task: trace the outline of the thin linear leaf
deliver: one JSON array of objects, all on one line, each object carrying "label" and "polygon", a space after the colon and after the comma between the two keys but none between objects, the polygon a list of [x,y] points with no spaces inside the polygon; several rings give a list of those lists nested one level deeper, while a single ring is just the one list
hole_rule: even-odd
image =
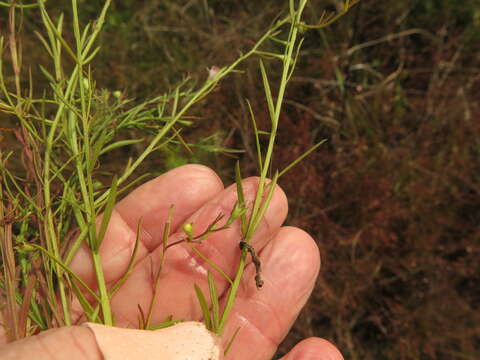
[{"label": "thin linear leaf", "polygon": [[162,272],[166,256],[166,251],[168,239],[170,235],[171,231],[171,227],[174,211],[174,207],[175,206],[171,205],[168,212],[168,216],[164,226],[162,240],[162,252],[159,266],[157,271],[155,275],[153,287],[153,294],[150,301],[148,312],[145,324],[145,328],[149,327],[153,312],[154,307],[158,297],[158,290],[160,281],[160,277]]},{"label": "thin linear leaf", "polygon": [[118,281],[112,288],[110,292],[111,296],[113,297],[113,296],[121,287],[126,281],[132,272],[139,246],[140,240],[140,231],[142,218],[140,218],[138,223],[137,225],[135,243],[134,248],[130,257],[129,264],[128,262],[127,268],[122,277]]},{"label": "thin linear leaf", "polygon": [[53,46],[55,38],[60,42],[66,50],[69,56],[71,56],[75,63],[78,63],[75,53],[73,51],[57,29],[47,12],[44,6],[44,1],[39,1],[43,22],[49,33],[50,40]]},{"label": "thin linear leaf", "polygon": [[285,81],[289,82],[293,74],[296,67],[297,62],[302,45],[304,41],[304,38],[302,38],[297,46],[295,54],[293,57],[293,61],[290,66],[290,71],[288,75],[287,76],[287,80]]},{"label": "thin linear leaf", "polygon": [[209,270],[207,275],[209,288],[210,298],[212,306],[212,326],[213,332],[217,332],[219,324],[220,318],[220,310],[218,297],[218,293],[213,275]]},{"label": "thin linear leaf", "polygon": [[260,59],[259,61],[262,78],[263,83],[266,96],[267,103],[271,120],[272,122],[274,121],[275,113],[273,101],[273,99],[268,78],[265,67],[262,60]]},{"label": "thin linear leaf", "polygon": [[106,205],[103,215],[102,220],[98,234],[96,237],[94,246],[92,250],[97,252],[105,235],[111,216],[114,207],[117,194],[117,189],[118,179],[116,174],[113,179]]},{"label": "thin linear leaf", "polygon": [[180,142],[190,154],[193,154],[193,150],[192,152],[190,145],[192,144],[187,144],[181,136],[180,134],[182,129],[178,130],[174,127],[172,127],[172,129],[175,134],[179,140]]},{"label": "thin linear leaf", "polygon": [[186,242],[186,243],[195,253],[198,256],[202,259],[211,267],[216,271],[223,277],[231,284],[233,283],[232,279],[217,265],[214,263],[206,256],[201,252],[190,242]]},{"label": "thin linear leaf", "polygon": [[[239,206],[245,207],[245,200],[243,188],[242,183],[242,179],[241,175],[240,164],[238,160],[235,165],[235,179],[237,190],[237,195]],[[248,221],[246,213],[243,213],[241,217],[242,229],[242,235],[245,236],[247,229],[248,225]]]},{"label": "thin linear leaf", "polygon": [[85,65],[92,61],[98,53],[100,51],[101,47],[99,46],[97,46],[91,53],[88,57],[84,59],[82,64]]},{"label": "thin linear leaf", "polygon": [[256,51],[256,54],[265,58],[269,59],[277,59],[281,61],[285,60],[284,59],[284,55],[283,54],[279,54],[270,52],[262,51]]},{"label": "thin linear leaf", "polygon": [[270,41],[271,40],[276,43],[278,43],[284,46],[288,45],[287,44],[287,41],[279,39],[275,37],[270,37]]},{"label": "thin linear leaf", "polygon": [[227,356],[232,346],[235,339],[241,328],[239,326],[235,331],[228,343],[226,347],[225,346],[224,354],[225,358]]},{"label": "thin linear leaf", "polygon": [[[81,290],[75,282],[71,282],[69,283],[72,288],[73,293],[74,293],[82,307],[82,308],[85,313],[87,317],[88,321],[95,322],[100,322],[99,318],[98,317],[98,310],[94,309],[90,303],[86,298]],[[99,309],[99,307],[96,308]]]},{"label": "thin linear leaf", "polygon": [[185,322],[182,320],[176,320],[168,319],[159,324],[152,326],[148,327],[147,329],[152,331],[162,329],[167,328],[180,323]]},{"label": "thin linear leaf", "polygon": [[208,304],[204,295],[202,291],[198,285],[194,283],[194,286],[195,292],[201,308],[203,315],[204,323],[208,330],[213,331],[212,324],[212,320],[211,315]]},{"label": "thin linear leaf", "polygon": [[259,167],[260,174],[263,170],[263,164],[261,148],[259,138],[259,132],[257,127],[254,113],[250,103],[247,98],[246,102],[248,107],[254,130],[256,144],[257,156]]},{"label": "thin linear leaf", "polygon": [[80,43],[84,44],[86,40],[91,27],[91,23],[89,23],[84,27]]},{"label": "thin linear leaf", "polygon": [[268,184],[269,188],[267,195],[262,204],[258,212],[257,211],[257,215],[254,220],[253,218],[252,228],[254,232],[256,228],[257,228],[261,221],[270,203],[278,178],[279,174],[277,170],[276,172],[270,183]]},{"label": "thin linear leaf", "polygon": [[31,4],[22,4],[8,3],[1,1],[0,2],[0,6],[11,7],[19,8],[22,9],[33,8],[39,6],[37,3]]},{"label": "thin linear leaf", "polygon": [[313,146],[308,150],[293,161],[288,165],[280,172],[278,176],[279,178],[296,165],[311,153],[315,150],[321,145],[325,143],[327,140],[325,139]]},{"label": "thin linear leaf", "polygon": [[104,154],[114,149],[116,149],[125,146],[136,144],[141,142],[145,139],[130,139],[128,140],[123,140],[117,141],[105,147],[99,152],[99,156]]},{"label": "thin linear leaf", "polygon": [[175,118],[177,111],[179,100],[179,88],[178,86],[175,90],[174,96],[173,107],[172,105],[171,116],[172,120]]},{"label": "thin linear leaf", "polygon": [[29,247],[32,247],[39,250],[46,255],[56,263],[66,272],[76,280],[96,301],[100,301],[96,293],[81,279],[67,266],[60,260],[47,250],[36,244],[28,244]]}]

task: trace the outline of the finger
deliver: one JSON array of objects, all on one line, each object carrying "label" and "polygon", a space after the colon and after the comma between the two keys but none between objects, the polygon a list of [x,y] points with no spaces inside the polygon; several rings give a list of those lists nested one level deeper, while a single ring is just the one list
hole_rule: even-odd
[{"label": "finger", "polygon": [[96,324],[88,324],[84,326],[65,327],[46,331],[40,334],[0,347],[0,358],[4,360],[30,360],[33,353],[35,359],[40,360],[67,359],[72,360],[99,360],[103,359],[116,360],[131,360],[139,358],[165,360],[178,360],[187,359],[196,360],[209,359],[216,360],[220,359],[222,353],[218,338],[206,330],[205,326],[201,323],[190,322],[178,324],[168,328],[155,331],[150,331],[130,329],[123,329]]},{"label": "finger", "polygon": [[[161,296],[158,298],[152,317],[154,323],[163,321],[166,317],[171,315],[175,318],[199,320],[201,314],[193,287],[196,283],[204,292],[208,294],[208,286],[206,278],[207,270],[211,270],[215,273],[217,287],[220,294],[226,290],[228,282],[211,268],[210,265],[197,256],[185,243],[170,247],[166,253],[166,260],[161,274],[159,286]],[[134,325],[138,324],[138,305],[145,311],[148,309],[153,293],[152,285],[155,272],[161,261],[161,249],[158,249],[136,266],[130,277],[111,301],[118,320],[117,324],[128,325]],[[237,220],[230,228],[214,233],[200,245],[196,247],[213,263],[224,270],[232,278],[240,257],[239,244],[241,237],[240,224]],[[252,240],[252,245],[261,249],[278,230],[285,219],[288,209],[286,197],[282,190],[277,186],[273,194],[267,211]],[[219,194],[191,216],[186,222],[193,222],[194,234],[202,233],[215,219],[220,214],[229,214],[237,199],[236,185],[232,185]],[[253,202],[258,186],[258,178],[248,178],[243,181],[243,186],[245,198],[248,204]],[[170,237],[169,244],[185,236],[182,232],[178,232]]]},{"label": "finger", "polygon": [[66,327],[50,330],[43,332],[38,335],[29,337],[0,347],[0,358],[4,360],[24,360],[31,359],[33,353],[36,360],[42,360],[67,359],[72,360],[100,360],[103,358],[92,331],[86,327],[80,326]]},{"label": "finger", "polygon": [[[108,228],[100,248],[100,255],[102,259],[104,273],[107,282],[117,281],[125,271],[131,258],[136,239],[137,226],[141,220],[140,245],[136,256],[137,262],[147,256],[149,252],[156,248],[161,240],[164,225],[168,217],[169,208],[174,204],[174,214],[172,224],[174,230],[190,215],[218,193],[223,190],[223,184],[215,172],[205,166],[195,165],[187,165],[172,170],[140,186],[116,205],[111,217]],[[91,252],[86,245],[80,248],[74,257],[70,265],[71,269],[90,285],[95,284],[95,275],[91,257]]]},{"label": "finger", "polygon": [[342,360],[344,359],[340,352],[336,347],[326,340],[319,338],[312,337],[304,340],[297,344],[290,352],[279,360]]},{"label": "finger", "polygon": [[[264,285],[260,291],[256,289],[253,279],[255,275],[255,267],[250,263],[245,270],[245,275],[225,331],[224,341],[228,342],[238,328],[240,328],[232,347],[228,359],[243,359],[262,360],[271,359],[278,346],[287,334],[312,291],[320,266],[320,260],[318,248],[312,238],[302,230],[292,227],[283,227],[271,242],[261,251],[259,256],[262,264]],[[241,346],[248,342],[249,346]]]}]

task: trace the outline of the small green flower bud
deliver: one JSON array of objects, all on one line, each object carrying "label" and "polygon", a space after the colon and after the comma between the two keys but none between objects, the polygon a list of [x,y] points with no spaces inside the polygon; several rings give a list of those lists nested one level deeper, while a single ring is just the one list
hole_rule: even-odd
[{"label": "small green flower bud", "polygon": [[193,224],[191,223],[187,223],[183,225],[182,229],[189,238],[192,238],[193,236]]},{"label": "small green flower bud", "polygon": [[83,78],[83,85],[85,89],[89,90],[90,88],[90,83],[88,79],[87,78]]}]

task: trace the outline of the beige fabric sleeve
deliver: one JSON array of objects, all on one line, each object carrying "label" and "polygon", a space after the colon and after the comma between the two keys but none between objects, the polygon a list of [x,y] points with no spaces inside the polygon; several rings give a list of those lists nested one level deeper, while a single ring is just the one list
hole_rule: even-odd
[{"label": "beige fabric sleeve", "polygon": [[100,350],[106,360],[219,360],[223,358],[223,351],[221,350],[220,339],[214,334],[208,331],[202,323],[196,322],[185,322],[163,329],[153,331],[130,329],[111,327],[93,323],[86,323],[83,325],[90,328],[94,334]]}]

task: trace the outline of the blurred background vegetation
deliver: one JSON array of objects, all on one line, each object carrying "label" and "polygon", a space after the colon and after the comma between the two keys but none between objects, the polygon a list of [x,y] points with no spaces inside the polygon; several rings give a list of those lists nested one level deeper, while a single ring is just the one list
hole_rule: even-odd
[{"label": "blurred background vegetation", "polygon": [[[480,359],[480,63],[480,5],[477,0],[415,0],[393,1],[363,0],[346,16],[327,30],[307,32],[301,57],[288,92],[273,167],[282,168],[323,138],[329,141],[279,181],[290,199],[289,224],[304,228],[317,240],[322,253],[322,271],[311,300],[279,350],[279,356],[304,337],[321,336],[336,343],[348,359]],[[226,65],[254,42],[287,6],[287,0],[126,0],[114,2],[108,16],[106,28],[101,38],[102,51],[92,67],[99,87],[121,91],[124,96],[141,100],[167,91],[188,75],[203,82],[208,67]],[[250,99],[260,128],[267,128],[268,120],[257,62],[244,65],[245,73],[228,78],[204,103],[195,115],[194,125],[183,134],[189,142],[204,144],[191,154],[179,145],[151,158],[141,170],[156,174],[187,162],[200,162],[215,168],[227,183],[233,181],[234,157],[206,150],[219,147],[246,149],[239,157],[245,175],[256,174],[254,138],[244,99]],[[37,65],[48,58],[32,33],[42,25],[37,12],[27,10],[24,14],[23,28],[24,66],[31,66],[36,90],[46,83]],[[306,15],[313,24],[323,10],[333,11],[342,3],[331,0],[311,0]],[[102,2],[79,1],[84,22],[97,16]],[[9,130],[0,131],[0,146],[4,149],[20,147]],[[69,11],[70,1],[48,0],[48,7],[55,12]],[[0,7],[0,29],[7,29],[8,10]],[[102,166],[114,173],[116,162],[113,157]],[[128,155],[133,157],[142,149],[132,146]]]}]

